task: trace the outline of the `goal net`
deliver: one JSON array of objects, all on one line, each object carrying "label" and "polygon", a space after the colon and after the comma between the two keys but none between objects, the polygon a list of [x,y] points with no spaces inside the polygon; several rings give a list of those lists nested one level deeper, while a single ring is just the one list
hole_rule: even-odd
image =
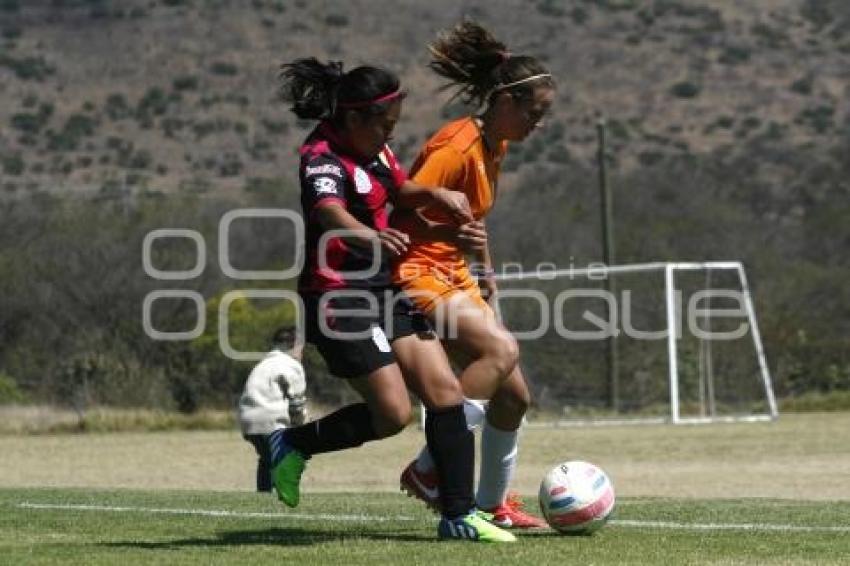
[{"label": "goal net", "polygon": [[778,414],[745,272],[740,262],[708,262],[700,263],[657,263],[528,272],[499,273],[499,315],[520,342],[521,366],[534,394],[535,408],[529,416],[531,424],[600,424],[625,421],[682,423],[774,419]]}]

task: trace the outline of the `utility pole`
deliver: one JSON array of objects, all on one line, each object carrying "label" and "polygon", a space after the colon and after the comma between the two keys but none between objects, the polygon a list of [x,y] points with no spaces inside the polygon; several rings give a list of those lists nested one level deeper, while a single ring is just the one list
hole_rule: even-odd
[{"label": "utility pole", "polygon": [[[606,266],[614,265],[615,259],[613,228],[613,203],[607,173],[606,122],[604,117],[600,116],[597,121],[598,148],[597,157],[599,173],[599,180],[603,250],[603,261]],[[619,411],[619,368],[616,336],[610,336],[607,341],[607,368],[608,372],[607,389],[608,407],[614,411]],[[616,298],[616,284],[608,272],[605,279],[605,291]],[[610,311],[610,304],[606,302],[607,315],[605,319],[611,321],[613,317]]]}]

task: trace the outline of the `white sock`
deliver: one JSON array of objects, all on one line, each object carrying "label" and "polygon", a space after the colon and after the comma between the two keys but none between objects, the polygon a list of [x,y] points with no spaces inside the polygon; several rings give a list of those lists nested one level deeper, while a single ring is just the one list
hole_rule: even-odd
[{"label": "white sock", "polygon": [[485,422],[486,406],[482,401],[464,398],[464,412],[469,430],[473,431]]},{"label": "white sock", "polygon": [[[481,401],[473,400],[464,398],[464,412],[469,430],[473,431],[483,423],[485,419],[486,407]],[[418,472],[427,473],[434,469],[435,465],[426,444],[421,450],[417,457],[415,467]]]},{"label": "white sock", "polygon": [[516,466],[518,447],[518,431],[505,431],[494,428],[489,422],[485,422],[482,435],[481,466],[479,476],[478,492],[476,498],[479,508],[486,510],[499,506],[505,501],[509,484],[514,474]]}]

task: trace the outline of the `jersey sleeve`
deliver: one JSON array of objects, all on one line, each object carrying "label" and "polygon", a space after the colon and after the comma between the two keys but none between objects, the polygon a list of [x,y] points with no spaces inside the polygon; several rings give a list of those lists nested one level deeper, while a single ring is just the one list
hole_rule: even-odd
[{"label": "jersey sleeve", "polygon": [[425,186],[444,187],[453,190],[463,190],[463,181],[465,177],[466,163],[463,154],[451,146],[445,146],[426,155],[422,154],[417,159],[411,171],[411,178],[417,183]]},{"label": "jersey sleeve", "polygon": [[332,203],[338,203],[346,207],[345,187],[347,175],[342,163],[332,155],[322,154],[314,157],[304,163],[300,174],[302,198],[305,206],[305,212],[311,214],[321,206]]}]

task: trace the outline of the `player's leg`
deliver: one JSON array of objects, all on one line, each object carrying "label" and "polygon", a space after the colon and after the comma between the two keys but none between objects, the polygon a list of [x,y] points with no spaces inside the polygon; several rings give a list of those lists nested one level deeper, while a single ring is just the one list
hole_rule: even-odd
[{"label": "player's leg", "polygon": [[[433,510],[439,512],[440,508],[439,490],[438,483],[439,479],[434,461],[427,444],[425,444],[415,459],[403,471],[400,478],[400,488],[410,496],[420,499]],[[485,407],[481,402],[464,398],[463,408],[468,430],[473,431],[483,424],[485,416]]]},{"label": "player's leg", "polygon": [[[272,455],[272,476],[279,498],[291,507],[297,506],[300,496],[300,478],[306,462],[312,455],[355,447],[369,441],[395,434],[409,422],[411,410],[405,385],[386,336],[377,325],[380,317],[368,318],[361,315],[364,304],[368,307],[368,300],[360,297],[339,297],[323,307],[318,299],[305,300],[308,340],[315,345],[334,375],[347,381],[363,397],[364,402],[344,407],[318,420],[273,433],[269,439]],[[319,324],[321,317],[325,317],[325,324]],[[333,322],[328,321],[333,311]]]},{"label": "player's leg", "polygon": [[488,404],[486,417],[482,432],[481,453],[481,461],[478,490],[476,497],[479,506],[493,515],[495,524],[505,527],[522,528],[538,528],[547,526],[544,521],[523,511],[521,500],[517,497],[509,497],[508,488],[515,473],[518,454],[519,429],[530,402],[530,394],[525,379],[518,365]]},{"label": "player's leg", "polygon": [[[496,328],[494,315],[486,313],[486,303],[478,303],[462,290],[445,285],[438,300],[431,300],[426,306],[432,306],[427,311],[429,320],[439,329],[446,349],[455,348],[450,354],[465,369],[462,383],[466,397],[487,398],[496,391],[502,378],[501,374],[512,361],[504,359],[502,351],[499,347],[510,336]],[[420,499],[433,509],[438,510],[439,505],[437,485],[439,478],[434,465],[433,456],[426,445],[420,452],[417,458],[406,467],[400,478],[400,484],[403,491]],[[480,327],[474,330],[476,336],[480,337],[480,347],[470,355],[447,338],[471,335],[476,324]],[[483,419],[482,405],[475,403],[465,403],[465,411],[468,424],[480,423]],[[483,349],[494,356],[476,365],[483,356],[477,355]],[[479,384],[486,380],[485,385],[470,389],[469,384]],[[435,285],[442,281],[434,279],[429,285]],[[497,331],[501,340],[493,336]],[[421,298],[414,295],[414,300]]]},{"label": "player's leg", "polygon": [[[543,521],[522,511],[519,498],[508,498],[508,487],[514,475],[517,460],[519,428],[530,403],[530,394],[525,379],[519,366],[515,365],[505,380],[501,381],[488,403],[486,417],[482,432],[480,476],[476,501],[481,508],[493,514],[496,524],[506,527],[533,528],[546,526]],[[460,357],[473,360],[471,366],[487,354],[481,347],[483,337],[489,334],[496,334],[500,331],[509,336],[502,344],[509,341],[508,349],[516,349],[516,341],[495,317],[489,307],[484,307],[476,296],[470,296],[471,301],[478,305],[489,316],[484,319],[498,327],[498,331],[478,323],[479,319],[468,317],[458,326],[459,330],[454,337],[449,337],[449,349]],[[474,380],[476,376],[464,372],[460,375],[466,396],[481,394]]]},{"label": "player's leg", "polygon": [[245,440],[252,444],[257,454],[258,460],[256,474],[256,488],[257,492],[269,492],[272,490],[270,469],[270,452],[266,435],[256,434],[242,436]]},{"label": "player's leg", "polygon": [[409,422],[411,411],[409,399],[400,371],[396,363],[378,368],[367,376],[348,381],[363,396],[364,402],[344,407],[322,418],[297,427],[276,431],[269,437],[274,467],[272,473],[275,486],[282,501],[291,507],[297,506],[300,498],[300,480],[306,461],[314,455],[357,447],[367,442],[396,434]]},{"label": "player's leg", "polygon": [[473,506],[474,456],[474,438],[467,425],[463,409],[463,397],[460,385],[451,370],[447,357],[435,335],[425,338],[414,334],[397,340],[392,345],[409,389],[418,396],[426,408],[425,430],[427,446],[434,462],[438,477],[440,508],[445,515],[452,518],[468,513]]},{"label": "player's leg", "polygon": [[481,466],[477,496],[478,504],[484,509],[490,511],[499,507],[505,503],[509,485],[515,472],[518,450],[518,442],[519,428],[530,401],[530,396],[522,373],[518,365],[493,397],[489,404],[482,432],[482,443]]},{"label": "player's leg", "polygon": [[[482,435],[482,449],[477,502],[481,508],[494,514],[497,524],[520,528],[546,526],[542,521],[521,511],[518,499],[507,498],[507,490],[515,471],[518,449],[518,431],[530,402],[530,394],[523,374],[516,362],[519,347],[510,332],[501,325],[490,308],[476,292],[455,294],[447,303],[450,307],[468,313],[477,308],[482,315],[468,315],[457,318],[457,332],[445,337],[446,345],[454,359],[467,364],[460,377],[466,397],[480,398],[489,391],[481,386],[490,387],[490,381],[481,378],[481,372],[497,372],[493,364],[486,366],[484,361],[492,355],[493,348],[505,349],[504,356],[512,358],[514,363],[505,379],[499,380],[489,399]],[[497,339],[488,340],[491,336]]]},{"label": "player's leg", "polygon": [[440,538],[465,539],[487,542],[512,542],[516,538],[482,518],[475,507],[473,493],[475,447],[473,434],[468,427],[464,413],[463,398],[460,386],[451,369],[444,351],[435,335],[413,334],[394,340],[393,347],[398,362],[409,388],[420,398],[427,410],[425,424],[427,445],[437,471],[441,512],[442,516],[438,529]]},{"label": "player's leg", "polygon": [[456,292],[448,296],[432,314],[441,331],[441,336],[448,352],[464,367],[459,377],[466,397],[473,399],[491,399],[501,387],[516,366],[519,355],[517,342],[511,334],[497,321],[493,312],[483,301],[479,295],[475,296],[465,292]]}]

